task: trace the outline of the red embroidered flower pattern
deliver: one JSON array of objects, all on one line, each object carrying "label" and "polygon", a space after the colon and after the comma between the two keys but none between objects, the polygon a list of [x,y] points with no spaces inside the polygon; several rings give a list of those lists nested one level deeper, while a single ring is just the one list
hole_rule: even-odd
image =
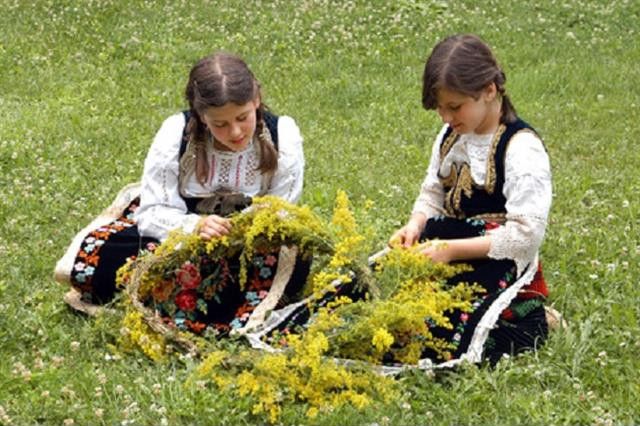
[{"label": "red embroidered flower pattern", "polygon": [[156,302],[164,302],[168,300],[172,293],[175,287],[173,281],[166,280],[157,284],[152,290],[152,296]]},{"label": "red embroidered flower pattern", "polygon": [[190,312],[194,311],[197,305],[197,295],[196,290],[190,289],[188,290],[183,290],[178,293],[175,298],[175,302],[179,309],[184,310],[182,311]]},{"label": "red embroidered flower pattern", "polygon": [[199,285],[201,281],[201,276],[199,270],[195,265],[188,261],[183,264],[183,265],[176,275],[176,281],[183,289],[187,290],[192,289],[196,289]]},{"label": "red embroidered flower pattern", "polygon": [[489,230],[497,228],[501,225],[500,224],[496,222],[489,222],[489,221],[485,223],[485,230]]}]

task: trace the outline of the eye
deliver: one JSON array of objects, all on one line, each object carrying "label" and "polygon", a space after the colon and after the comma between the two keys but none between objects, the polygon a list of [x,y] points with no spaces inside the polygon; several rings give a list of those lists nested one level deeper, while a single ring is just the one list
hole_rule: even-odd
[{"label": "eye", "polygon": [[449,107],[451,111],[456,112],[460,110],[461,106],[462,105],[454,105]]},{"label": "eye", "polygon": [[213,124],[215,128],[222,128],[226,127],[227,124],[225,123],[215,123]]},{"label": "eye", "polygon": [[242,115],[238,117],[237,116],[237,121],[242,122],[246,120],[248,116],[248,114],[243,114],[245,115]]}]

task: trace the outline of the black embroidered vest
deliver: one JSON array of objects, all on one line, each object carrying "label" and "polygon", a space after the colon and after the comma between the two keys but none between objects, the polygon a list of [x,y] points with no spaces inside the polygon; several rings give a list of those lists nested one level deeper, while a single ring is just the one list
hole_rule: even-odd
[{"label": "black embroidered vest", "polygon": [[[455,218],[492,217],[498,218],[506,213],[506,200],[503,194],[503,188],[505,177],[505,168],[504,163],[506,150],[510,141],[515,134],[522,131],[528,131],[536,133],[534,129],[521,119],[517,119],[514,123],[500,124],[493,139],[487,159],[487,165],[486,176],[484,185],[478,185],[473,181],[469,163],[452,164],[448,176],[442,176],[438,170],[438,178],[444,187],[445,193],[444,207],[447,215]],[[440,148],[440,160],[444,159],[451,149],[458,141],[460,137],[450,127],[445,131]]]},{"label": "black embroidered vest", "polygon": [[[274,146],[278,151],[278,131],[277,126],[279,117],[273,114],[268,111],[264,111],[263,118],[266,126],[270,134]],[[182,136],[182,139],[179,151],[179,162],[186,151],[188,140],[187,125],[190,118],[190,111],[186,110],[182,112],[185,118],[185,125]],[[181,195],[187,206],[188,211],[192,213],[196,213],[196,205],[204,198],[196,197],[186,197]]]}]

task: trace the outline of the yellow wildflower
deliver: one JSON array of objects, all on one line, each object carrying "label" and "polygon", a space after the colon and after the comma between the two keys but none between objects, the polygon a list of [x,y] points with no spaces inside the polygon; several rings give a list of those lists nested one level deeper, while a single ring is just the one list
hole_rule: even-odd
[{"label": "yellow wildflower", "polygon": [[376,349],[378,353],[383,353],[387,351],[391,346],[394,342],[394,337],[384,328],[378,328],[375,332],[372,339],[372,343]]}]

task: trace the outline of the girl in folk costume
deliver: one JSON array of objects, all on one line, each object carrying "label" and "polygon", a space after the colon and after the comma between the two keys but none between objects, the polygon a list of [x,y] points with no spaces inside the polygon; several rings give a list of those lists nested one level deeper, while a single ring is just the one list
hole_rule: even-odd
[{"label": "girl in folk costume", "polygon": [[[114,297],[116,271],[129,257],[166,239],[171,230],[180,229],[188,233],[196,233],[205,239],[226,235],[230,229],[230,222],[225,216],[249,205],[253,196],[276,195],[290,202],[296,202],[302,193],[304,162],[301,133],[294,120],[286,116],[276,116],[266,110],[261,98],[260,85],[244,61],[233,54],[219,52],[199,60],[191,69],[186,89],[189,110],[168,117],[157,133],[146,158],[141,185],[123,190],[115,204],[122,204],[126,209],[107,223],[99,223],[77,240],[57,265],[56,276],[61,280],[68,278],[85,303],[106,303]],[[267,277],[263,269],[262,278]]]},{"label": "girl in folk costume", "polygon": [[552,198],[552,185],[549,159],[544,144],[534,129],[518,117],[505,91],[505,76],[489,47],[475,35],[457,35],[446,38],[436,45],[426,63],[423,79],[422,103],[425,109],[437,111],[445,124],[434,142],[428,169],[409,221],[391,236],[390,243],[409,247],[420,241],[419,250],[436,262],[465,262],[474,269],[451,278],[448,283],[478,283],[487,291],[474,302],[472,312],[452,312],[450,319],[454,329],[432,328],[433,334],[447,339],[456,347],[447,363],[454,364],[463,360],[497,362],[503,354],[512,354],[541,345],[547,336],[548,329],[543,302],[548,294],[538,257],[538,251],[543,240]]}]

